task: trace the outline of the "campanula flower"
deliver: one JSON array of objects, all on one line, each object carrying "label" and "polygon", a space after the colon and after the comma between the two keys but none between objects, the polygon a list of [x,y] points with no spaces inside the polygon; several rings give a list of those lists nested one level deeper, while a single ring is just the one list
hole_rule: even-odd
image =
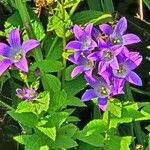
[{"label": "campanula flower", "polygon": [[123,34],[126,32],[127,28],[127,21],[125,17],[122,17],[118,22],[114,28],[114,31],[113,29],[110,25],[106,24],[103,24],[99,26],[102,32],[109,37],[109,39],[108,43],[110,43],[112,45],[119,45],[123,46],[131,44],[137,43],[141,41],[139,37],[137,35],[133,34]]},{"label": "campanula flower", "polygon": [[83,29],[77,25],[74,25],[73,28],[73,32],[75,36],[76,40],[71,41],[66,45],[66,49],[72,49],[76,51],[75,54],[75,59],[77,60],[79,57],[81,53],[87,54],[88,53],[96,47],[97,47],[97,43],[92,39],[91,34],[93,26],[93,24],[90,24],[86,26],[85,29]]},{"label": "campanula flower", "polygon": [[35,100],[37,97],[37,93],[36,89],[32,88],[22,88],[24,89],[17,88],[16,91],[18,97],[25,100],[26,101],[30,102],[31,101]]},{"label": "campanula flower", "polygon": [[140,86],[142,86],[142,82],[140,78],[133,70],[138,66],[139,66],[142,60],[142,56],[138,54],[140,53],[137,52],[129,52],[127,59],[124,55],[119,55],[118,58],[119,65],[119,69],[114,69],[112,70],[115,77],[119,78],[121,80],[119,81],[124,80],[125,80],[133,84]]},{"label": "campanula flower", "polygon": [[9,66],[13,64],[19,69],[25,72],[28,72],[28,66],[26,57],[26,53],[28,52],[39,45],[39,42],[36,40],[32,39],[25,41],[21,44],[21,41],[19,31],[17,28],[15,28],[11,30],[9,34],[8,41],[9,45],[8,45],[4,43],[0,43],[0,55],[4,57],[2,58],[4,59],[0,60],[0,75],[1,75],[6,71]]},{"label": "campanula flower", "polygon": [[94,61],[92,61],[86,58],[85,56],[81,55],[78,59],[77,61],[74,57],[74,55],[71,55],[69,58],[70,61],[77,65],[73,70],[71,74],[71,76],[72,78],[79,74],[79,73],[83,73],[84,72],[87,76],[92,77],[92,73],[94,66]]},{"label": "campanula flower", "polygon": [[94,52],[90,54],[89,54],[88,58],[91,60],[99,61],[98,62],[98,72],[101,76],[102,71],[103,72],[109,67],[117,69],[119,69],[119,65],[118,63],[117,56],[122,50],[122,48],[117,46],[111,46],[111,47],[105,42],[101,39],[99,39],[98,43],[99,51]]},{"label": "campanula flower", "polygon": [[112,92],[112,87],[106,83],[104,79],[102,78],[99,79],[95,76],[94,75],[92,81],[91,78],[90,78],[86,76],[85,77],[86,81],[89,83],[92,88],[93,89],[90,89],[86,90],[81,99],[83,101],[88,101],[93,98],[98,98],[98,106],[99,106],[101,110],[105,111],[107,107],[107,100],[110,95]]}]

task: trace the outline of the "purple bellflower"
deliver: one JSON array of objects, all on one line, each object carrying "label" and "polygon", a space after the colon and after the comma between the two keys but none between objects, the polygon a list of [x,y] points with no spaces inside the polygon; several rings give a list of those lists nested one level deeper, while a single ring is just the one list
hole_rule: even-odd
[{"label": "purple bellflower", "polygon": [[39,42],[37,40],[31,39],[23,42],[21,46],[21,41],[19,31],[17,28],[10,30],[8,41],[9,45],[8,45],[4,43],[0,43],[0,55],[4,57],[2,58],[4,59],[0,60],[0,75],[1,75],[6,71],[9,66],[13,64],[19,69],[25,72],[28,72],[28,66],[26,57],[26,53],[28,52],[39,45]]},{"label": "purple bellflower", "polygon": [[122,55],[119,55],[118,58],[119,65],[119,69],[113,69],[112,71],[115,77],[119,78],[121,83],[123,81],[121,80],[126,80],[131,83],[139,86],[142,86],[142,82],[140,78],[133,70],[138,66],[139,66],[142,60],[142,56],[138,54],[140,53],[136,52],[129,52],[129,57],[127,58]]},{"label": "purple bellflower", "polygon": [[108,44],[109,42],[112,45],[119,45],[123,46],[131,44],[137,43],[141,41],[140,39],[137,35],[133,34],[124,34],[127,29],[127,21],[125,17],[122,17],[118,22],[115,27],[113,31],[113,29],[110,25],[106,24],[103,24],[99,26],[102,32],[108,36],[109,38]]},{"label": "purple bellflower", "polygon": [[88,101],[93,98],[98,98],[98,106],[99,106],[101,110],[105,111],[107,107],[107,100],[110,95],[112,92],[112,87],[106,83],[104,79],[102,77],[100,80],[95,76],[94,75],[92,81],[91,78],[90,78],[86,76],[85,77],[85,78],[90,85],[93,89],[90,89],[86,90],[81,99],[83,101]]},{"label": "purple bellflower", "polygon": [[37,97],[37,91],[33,88],[22,88],[24,89],[17,88],[16,91],[18,97],[25,100],[26,101],[31,102],[29,101],[34,101]]},{"label": "purple bellflower", "polygon": [[98,61],[99,65],[98,66],[98,72],[101,76],[102,71],[103,72],[109,67],[116,69],[119,69],[119,63],[118,65],[117,55],[121,52],[122,48],[117,46],[111,46],[111,47],[105,42],[101,39],[99,39],[98,42],[99,51],[94,52],[90,54],[89,54],[88,58],[91,60],[96,61]]},{"label": "purple bellflower", "polygon": [[77,61],[74,57],[74,55],[71,55],[69,58],[70,61],[77,65],[73,70],[71,74],[71,76],[72,78],[79,74],[79,73],[83,73],[84,72],[87,76],[92,77],[92,73],[94,66],[94,61],[92,61],[86,58],[85,56],[81,55],[78,59]]},{"label": "purple bellflower", "polygon": [[71,41],[66,45],[66,49],[72,49],[76,51],[75,54],[75,59],[77,60],[79,57],[81,53],[86,54],[87,54],[96,47],[97,47],[97,43],[92,39],[91,34],[93,26],[93,24],[90,24],[86,26],[84,30],[80,27],[78,25],[74,25],[73,28],[73,32],[76,38],[76,40],[72,41]]}]

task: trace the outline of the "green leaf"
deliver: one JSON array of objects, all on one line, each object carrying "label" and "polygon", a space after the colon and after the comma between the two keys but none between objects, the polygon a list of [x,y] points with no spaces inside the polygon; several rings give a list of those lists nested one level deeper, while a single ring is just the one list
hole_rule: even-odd
[{"label": "green leaf", "polygon": [[145,129],[149,131],[150,133],[150,125],[145,128]]},{"label": "green leaf", "polygon": [[46,59],[48,60],[52,60],[50,59],[54,60],[57,60],[61,58],[62,56],[63,47],[62,40],[56,36],[53,36],[48,34],[44,39],[43,42],[43,50],[44,50],[46,54]]},{"label": "green leaf", "polygon": [[120,101],[117,99],[112,98],[112,99],[109,100],[108,106],[108,110],[115,116],[119,118],[121,117],[122,110],[122,106]]},{"label": "green leaf", "polygon": [[56,76],[49,74],[45,74],[41,77],[43,78],[47,81],[47,85],[48,89],[50,89],[56,94],[60,91],[61,87],[61,84],[59,80]]},{"label": "green leaf", "polygon": [[49,93],[45,92],[43,92],[42,94],[41,92],[39,99],[34,102],[29,102],[31,103],[24,101],[20,103],[19,104],[17,107],[16,112],[20,113],[27,112],[33,112],[35,114],[41,114],[42,111],[47,111],[49,107],[50,96]]},{"label": "green leaf", "polygon": [[114,150],[130,150],[130,147],[129,147],[133,139],[133,137],[129,136],[123,137],[115,136],[111,136],[108,140],[107,142],[106,140],[106,149],[112,150],[116,149]]},{"label": "green leaf", "polygon": [[65,80],[70,81],[68,80],[72,80],[71,73],[75,66],[76,65],[70,65],[70,66],[66,68],[65,73]]},{"label": "green leaf", "polygon": [[79,149],[77,150],[100,150],[100,148],[98,147],[93,146],[89,144],[82,142],[80,142]]},{"label": "green leaf", "polygon": [[105,122],[103,120],[97,119],[93,119],[95,120],[90,121],[84,128],[82,131],[85,135],[86,136],[92,135],[94,133],[101,133],[105,132],[107,128]]},{"label": "green leaf", "polygon": [[58,130],[58,132],[60,135],[64,135],[71,138],[71,136],[72,138],[78,129],[77,126],[76,126],[73,124],[69,124],[67,125],[66,125],[62,127]]},{"label": "green leaf", "polygon": [[80,120],[78,117],[74,116],[69,116],[66,121],[66,122],[70,123],[71,122],[79,122]]},{"label": "green leaf", "polygon": [[54,113],[51,115],[46,117],[48,117],[48,121],[45,125],[44,127],[51,127],[49,128],[56,126],[56,127],[60,127],[66,120],[69,116],[69,113],[67,112],[56,112]]},{"label": "green leaf", "polygon": [[67,99],[67,92],[66,94],[65,90],[61,90],[63,91],[59,91],[59,94],[58,92],[56,96],[55,94],[55,96],[51,102],[50,107],[50,109],[48,110],[53,111],[60,110],[66,107],[67,105],[68,100]]},{"label": "green leaf", "polygon": [[86,136],[81,130],[79,133],[78,131],[77,137],[78,139],[84,142],[92,145],[96,147],[103,147],[104,145],[104,138],[101,134],[97,133],[92,134],[88,136]]},{"label": "green leaf", "polygon": [[16,136],[12,138],[18,142],[18,143],[22,144],[26,145],[25,144],[27,140],[30,136],[31,135],[18,135],[20,136]]},{"label": "green leaf", "polygon": [[84,11],[78,12],[73,15],[72,17],[72,21],[77,24],[80,24],[93,23],[96,25],[96,24],[105,23],[111,21],[112,21],[112,16],[110,14],[106,14],[102,12],[98,11],[90,10],[86,10]]},{"label": "green leaf", "polygon": [[56,127],[48,128],[41,127],[37,127],[38,130],[39,128],[39,130],[50,138],[54,141],[55,141],[56,137]]},{"label": "green leaf", "polygon": [[56,139],[55,143],[57,147],[63,149],[61,148],[68,149],[78,146],[78,145],[74,140],[67,136],[62,135],[58,135],[57,139]]},{"label": "green leaf", "polygon": [[144,0],[144,2],[149,9],[150,11],[150,1],[148,0]]},{"label": "green leaf", "polygon": [[14,111],[8,111],[8,114],[17,121],[22,124],[29,127],[35,127],[38,123],[38,119],[36,115],[35,114],[26,112],[27,113],[18,113]]},{"label": "green leaf", "polygon": [[82,75],[79,76],[74,79],[70,81],[66,81],[64,87],[65,91],[66,91],[68,96],[72,96],[78,93],[85,88],[87,83],[85,81]]},{"label": "green leaf", "polygon": [[41,150],[49,150],[49,148],[46,144],[45,146],[41,146],[40,149]]},{"label": "green leaf", "polygon": [[70,106],[75,106],[82,107],[86,107],[86,106],[79,98],[72,96],[70,96],[66,99],[68,99],[68,103],[66,103]]},{"label": "green leaf", "polygon": [[52,60],[44,60],[39,62],[35,62],[35,63],[31,65],[30,70],[33,71],[37,68],[41,69],[42,71],[46,73],[51,72],[58,72],[62,70],[63,69],[63,65],[60,61],[54,60],[50,59]]}]

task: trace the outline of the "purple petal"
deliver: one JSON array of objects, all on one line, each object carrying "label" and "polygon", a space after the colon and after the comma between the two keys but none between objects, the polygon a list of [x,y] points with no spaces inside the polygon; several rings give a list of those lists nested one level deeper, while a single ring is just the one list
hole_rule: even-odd
[{"label": "purple petal", "polygon": [[141,79],[135,72],[131,71],[126,78],[130,83],[140,86],[142,86],[142,80]]},{"label": "purple petal", "polygon": [[114,29],[114,33],[117,33],[115,34],[120,33],[122,36],[124,34],[127,29],[127,21],[125,17],[122,17],[118,22],[116,25]]},{"label": "purple petal", "polygon": [[127,45],[131,44],[138,43],[141,41],[139,37],[137,35],[133,34],[127,34],[123,35],[123,45]]},{"label": "purple petal", "polygon": [[79,41],[80,39],[80,38],[84,33],[82,29],[81,30],[81,26],[80,28],[79,26],[75,24],[73,28],[73,33],[74,31],[75,36]]},{"label": "purple petal", "polygon": [[119,66],[117,58],[114,56],[113,60],[110,64],[111,67],[115,69],[119,69]]},{"label": "purple petal", "polygon": [[99,37],[100,33],[100,31],[94,27],[93,26],[92,32],[93,33],[91,33],[94,38],[97,39]]},{"label": "purple petal", "polygon": [[29,39],[31,40],[28,40],[24,42],[23,41],[22,47],[24,55],[25,54],[29,51],[33,49],[39,45],[40,44],[39,41],[33,39]]},{"label": "purple petal", "polygon": [[94,48],[97,47],[97,43],[93,40],[91,40],[91,45],[90,46]]},{"label": "purple petal", "polygon": [[98,98],[98,104],[99,108],[103,111],[106,111],[107,107],[107,99],[109,98],[105,97],[107,98]]},{"label": "purple petal", "polygon": [[100,60],[98,67],[98,74],[101,75],[107,68],[107,64],[105,62],[101,61]]},{"label": "purple petal", "polygon": [[73,54],[69,56],[68,59],[70,61],[75,64],[77,64],[77,62],[74,57],[74,54]]},{"label": "purple petal", "polygon": [[92,99],[92,98],[96,98],[97,96],[94,91],[93,89],[88,89],[90,90],[86,90],[85,92],[82,96],[81,100],[84,101],[88,101]]},{"label": "purple petal", "polygon": [[108,47],[106,42],[102,39],[99,39],[98,42],[98,48],[100,49]]},{"label": "purple petal", "polygon": [[24,56],[19,62],[14,63],[15,66],[21,70],[25,72],[28,72],[28,65],[27,60]]},{"label": "purple petal", "polygon": [[10,51],[10,47],[6,44],[4,43],[0,43],[0,55],[5,56],[3,57],[8,57],[8,55]]},{"label": "purple petal", "polygon": [[72,79],[73,78],[78,75],[78,74],[83,72],[84,70],[83,66],[76,66],[73,70],[71,74]]},{"label": "purple petal", "polygon": [[82,47],[82,43],[78,41],[72,41],[70,42],[66,45],[66,49],[71,49],[80,50]]},{"label": "purple petal", "polygon": [[85,31],[87,35],[91,36],[92,31],[93,27],[93,24],[91,23],[86,26]]},{"label": "purple petal", "polygon": [[86,74],[84,76],[85,80],[89,83],[91,87],[95,88],[96,87],[100,84],[99,80],[93,75],[91,79],[88,75],[87,77]]},{"label": "purple petal", "polygon": [[94,52],[90,54],[89,54],[87,58],[90,60],[95,61],[100,60],[100,52]]},{"label": "purple petal", "polygon": [[113,91],[113,96],[116,95],[120,94],[124,94],[124,90],[123,92],[125,80],[123,79],[118,78],[114,78],[113,85],[113,89],[112,93]]},{"label": "purple petal", "polygon": [[88,78],[92,78],[92,76],[93,68],[90,69],[85,71],[86,76],[90,77]]},{"label": "purple petal", "polygon": [[20,34],[18,29],[16,28],[14,29],[13,29],[10,31],[8,41],[11,47],[16,48],[20,47],[19,48],[21,47]]},{"label": "purple petal", "polygon": [[124,46],[119,46],[115,45],[117,46],[112,46],[111,48],[114,52],[116,56],[124,50]]},{"label": "purple petal", "polygon": [[5,72],[12,63],[11,61],[7,59],[4,59],[0,61],[0,76]]},{"label": "purple petal", "polygon": [[113,30],[111,26],[107,24],[101,24],[103,25],[99,25],[99,27],[104,34],[109,35],[113,33]]},{"label": "purple petal", "polygon": [[80,57],[81,51],[78,51],[74,53],[74,57],[77,62]]}]

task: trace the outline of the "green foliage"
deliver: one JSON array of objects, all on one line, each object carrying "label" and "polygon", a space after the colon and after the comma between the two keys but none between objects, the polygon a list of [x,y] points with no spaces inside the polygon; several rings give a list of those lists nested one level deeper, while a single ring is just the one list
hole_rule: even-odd
[{"label": "green foliage", "polygon": [[94,23],[96,25],[98,24],[107,22],[112,21],[112,16],[109,14],[104,13],[99,11],[91,10],[86,10],[84,11],[78,12],[73,15],[71,19],[72,19],[74,23],[79,24]]},{"label": "green foliage", "polygon": [[149,9],[150,9],[150,1],[148,0],[144,0],[144,2]]}]

